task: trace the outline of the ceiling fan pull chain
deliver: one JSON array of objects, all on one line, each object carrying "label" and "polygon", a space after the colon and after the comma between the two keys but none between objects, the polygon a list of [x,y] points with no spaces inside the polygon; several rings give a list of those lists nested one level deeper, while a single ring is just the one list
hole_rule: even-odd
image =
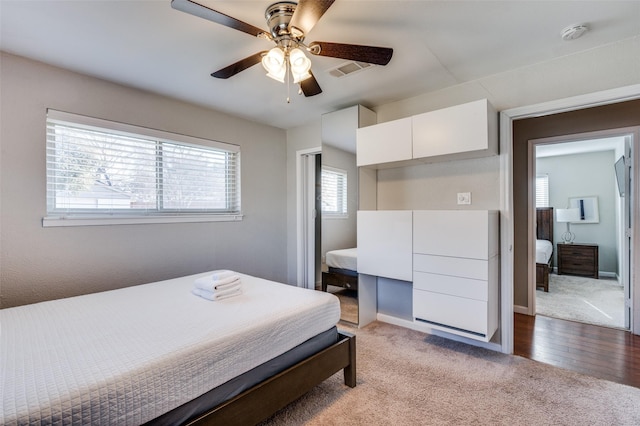
[{"label": "ceiling fan pull chain", "polygon": [[289,68],[290,68],[289,60],[287,60],[286,63],[286,68],[287,88],[287,98],[286,100],[289,105],[290,102],[290,72]]}]

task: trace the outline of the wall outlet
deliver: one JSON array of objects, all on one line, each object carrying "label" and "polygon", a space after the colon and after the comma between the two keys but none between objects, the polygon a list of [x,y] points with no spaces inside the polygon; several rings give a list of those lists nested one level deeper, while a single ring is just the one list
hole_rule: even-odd
[{"label": "wall outlet", "polygon": [[469,192],[466,192],[462,193],[457,193],[457,204],[460,205],[470,205],[471,203],[471,193]]}]

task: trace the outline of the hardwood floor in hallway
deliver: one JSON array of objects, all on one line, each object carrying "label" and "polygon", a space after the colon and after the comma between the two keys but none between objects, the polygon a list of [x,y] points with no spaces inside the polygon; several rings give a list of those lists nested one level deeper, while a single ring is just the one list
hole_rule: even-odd
[{"label": "hardwood floor in hallway", "polygon": [[514,354],[592,376],[640,388],[640,336],[633,335],[627,331],[541,316],[531,316],[514,313]]}]

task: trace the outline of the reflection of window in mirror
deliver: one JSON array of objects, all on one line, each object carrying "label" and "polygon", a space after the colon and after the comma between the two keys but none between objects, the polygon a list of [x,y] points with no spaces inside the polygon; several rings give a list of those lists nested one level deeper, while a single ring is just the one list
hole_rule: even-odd
[{"label": "reflection of window in mirror", "polygon": [[326,166],[322,166],[322,213],[323,217],[344,218],[348,217],[347,204],[347,172],[339,169]]}]

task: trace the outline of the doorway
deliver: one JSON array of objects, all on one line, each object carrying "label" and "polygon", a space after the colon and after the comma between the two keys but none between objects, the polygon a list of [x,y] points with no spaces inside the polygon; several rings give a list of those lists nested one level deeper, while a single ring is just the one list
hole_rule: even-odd
[{"label": "doorway", "polygon": [[[501,259],[501,346],[504,353],[513,353],[514,343],[514,331],[513,312],[530,315],[530,300],[528,291],[530,224],[527,218],[531,211],[529,204],[529,183],[527,144],[529,140],[565,134],[596,131],[607,129],[640,126],[640,118],[637,114],[640,103],[640,84],[624,87],[533,105],[505,110],[500,113],[501,211],[500,225],[502,254]],[[635,333],[640,332],[640,292],[631,295],[635,303],[631,331]],[[639,227],[632,227],[631,239],[634,243],[640,241]],[[635,251],[631,264],[635,267],[640,264],[640,255]],[[638,223],[638,218],[633,216],[632,223]],[[638,188],[636,184],[634,191],[637,199]],[[636,140],[640,140],[636,131]]]},{"label": "doorway", "polygon": [[321,197],[321,148],[312,148],[295,152],[296,156],[297,207],[297,286],[313,290],[317,288],[319,283],[321,259],[320,255],[321,233],[320,203]]},{"label": "doorway", "polygon": [[[531,306],[534,314],[597,325],[629,330],[631,323],[632,289],[630,232],[632,216],[631,185],[633,134],[622,129],[588,134],[570,135],[529,141],[529,149],[534,212],[531,232],[537,239],[532,244],[534,279],[530,282]],[[536,232],[539,227],[552,229],[550,233]],[[552,213],[545,217],[541,212]]]}]

